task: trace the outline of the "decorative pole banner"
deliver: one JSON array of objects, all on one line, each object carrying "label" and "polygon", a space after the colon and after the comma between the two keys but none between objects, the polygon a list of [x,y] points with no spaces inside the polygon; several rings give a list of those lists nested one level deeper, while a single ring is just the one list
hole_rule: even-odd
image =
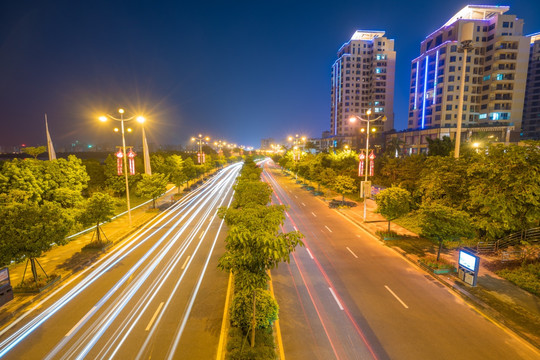
[{"label": "decorative pole banner", "polygon": [[205,163],[205,154],[203,151],[202,156],[202,162]]},{"label": "decorative pole banner", "polygon": [[374,160],[375,156],[373,151],[372,150],[369,156],[370,161],[369,168],[369,175],[372,176],[374,175]]},{"label": "decorative pole banner", "polygon": [[118,175],[122,175],[123,173],[123,167],[122,165],[123,153],[121,149],[116,153],[117,161],[117,173]]},{"label": "decorative pole banner", "polygon": [[130,175],[135,175],[135,159],[136,153],[131,149],[130,149],[127,155],[129,162],[129,171]]},{"label": "decorative pole banner", "polygon": [[359,177],[363,176],[364,172],[365,159],[365,155],[363,151],[359,154]]}]

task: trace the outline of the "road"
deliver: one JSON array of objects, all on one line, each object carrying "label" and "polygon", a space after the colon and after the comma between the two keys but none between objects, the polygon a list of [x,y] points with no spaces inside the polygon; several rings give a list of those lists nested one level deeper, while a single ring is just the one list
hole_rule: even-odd
[{"label": "road", "polygon": [[119,244],[92,266],[66,280],[60,287],[47,296],[0,333],[0,358],[13,359],[94,359],[98,358],[133,359],[215,359],[221,326],[228,276],[217,269],[217,260],[224,251],[224,239],[226,235],[223,222],[216,214],[218,206],[228,206],[232,198],[232,185],[242,164],[234,164],[223,170]]},{"label": "road", "polygon": [[299,248],[292,255],[290,264],[282,264],[272,272],[274,291],[280,307],[280,324],[286,358],[293,359],[522,359],[540,359],[539,353],[523,341],[487,319],[446,288],[359,227],[283,176],[267,162],[262,177],[274,188],[274,203],[290,205],[284,231],[297,229],[305,235],[305,247]]}]

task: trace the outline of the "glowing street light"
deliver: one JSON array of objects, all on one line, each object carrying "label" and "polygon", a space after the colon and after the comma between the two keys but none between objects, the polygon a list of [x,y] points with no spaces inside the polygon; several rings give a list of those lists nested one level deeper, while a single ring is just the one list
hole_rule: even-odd
[{"label": "glowing street light", "polygon": [[[122,147],[123,157],[123,163],[125,178],[126,195],[127,201],[127,206],[129,226],[131,226],[132,222],[131,216],[130,197],[129,190],[128,177],[127,158],[125,140],[125,131],[124,122],[129,121],[135,119],[135,115],[129,118],[124,118],[125,110],[121,108],[117,110],[120,115],[120,119],[108,114],[100,116],[99,119],[101,122],[105,122],[109,119],[121,122]],[[117,132],[120,130],[116,127],[113,131]],[[126,131],[131,132],[131,128],[128,128]]]},{"label": "glowing street light", "polygon": [[[368,109],[366,113],[368,119],[365,119],[357,115],[352,115],[349,120],[351,123],[355,123],[357,120],[362,121],[367,123],[366,132],[366,143],[365,166],[365,179],[361,186],[363,187],[364,203],[364,212],[363,217],[365,223],[366,220],[367,208],[366,206],[367,202],[367,198],[368,192],[366,188],[368,183],[368,169],[369,147],[369,141],[370,123],[374,122],[379,120],[386,121],[386,116],[382,115],[374,119],[370,119],[371,109]],[[372,128],[372,132],[374,132],[376,128]],[[371,194],[371,186],[369,189]],[[361,129],[361,132],[363,132],[364,129]]]}]

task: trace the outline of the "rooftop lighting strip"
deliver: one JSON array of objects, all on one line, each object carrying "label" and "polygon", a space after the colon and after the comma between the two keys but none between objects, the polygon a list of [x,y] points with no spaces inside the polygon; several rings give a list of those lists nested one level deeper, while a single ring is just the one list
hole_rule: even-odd
[{"label": "rooftop lighting strip", "polygon": [[422,121],[421,128],[423,129],[425,126],[425,118],[426,98],[427,83],[428,71],[428,67],[429,55],[426,56],[425,71],[424,83],[423,92],[423,96]]},{"label": "rooftop lighting strip", "polygon": [[416,72],[415,88],[414,105],[414,110],[418,109],[417,108],[417,104],[418,88],[418,80],[419,74],[418,76],[419,70],[419,61],[417,61]]},{"label": "rooftop lighting strip", "polygon": [[437,89],[437,82],[438,70],[439,54],[439,50],[437,50],[436,55],[435,67],[434,84],[434,90],[433,101],[433,105],[437,104],[436,103]]}]

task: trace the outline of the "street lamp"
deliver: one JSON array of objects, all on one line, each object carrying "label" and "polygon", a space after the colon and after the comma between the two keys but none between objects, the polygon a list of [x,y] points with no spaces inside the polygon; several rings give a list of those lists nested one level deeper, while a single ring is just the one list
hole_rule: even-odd
[{"label": "street lamp", "polygon": [[[125,139],[125,131],[124,122],[129,121],[135,119],[135,115],[129,118],[124,118],[125,109],[120,108],[118,111],[120,115],[120,119],[108,114],[99,117],[99,121],[105,122],[109,119],[121,122],[122,147],[123,157],[123,163],[125,178],[126,195],[127,201],[127,206],[129,226],[131,226],[132,222],[131,216],[130,197],[129,191],[128,176],[127,159]],[[126,129],[130,132],[131,132],[131,129]],[[119,129],[115,129],[116,133]],[[139,117],[143,119],[145,118]]]},{"label": "street lamp", "polygon": [[[290,136],[288,137],[288,141],[292,142],[293,146],[293,158],[295,162],[297,161],[296,150],[298,150],[300,145],[303,147],[306,140],[306,136],[299,137],[298,133],[297,135],[296,133],[295,137]],[[296,170],[295,178],[297,181],[297,172]],[[298,155],[298,161],[300,158],[300,152]]]},{"label": "street lamp", "polygon": [[[365,166],[365,180],[361,186],[363,190],[364,200],[364,212],[363,217],[365,223],[366,218],[367,208],[366,206],[367,202],[367,197],[368,193],[366,189],[368,182],[368,168],[369,146],[369,141],[370,123],[375,122],[379,120],[386,121],[386,116],[382,115],[374,119],[370,119],[371,109],[368,109],[366,113],[367,115],[367,119],[362,118],[357,115],[352,115],[349,120],[352,123],[356,122],[356,120],[362,121],[367,123],[366,134],[366,143]],[[369,194],[371,191],[371,186],[369,190]],[[374,131],[377,128],[373,128]]]},{"label": "street lamp", "polygon": [[199,159],[199,163],[201,164],[203,163],[202,148],[203,141],[209,141],[210,139],[208,136],[204,137],[203,138],[202,134],[199,134],[197,138],[193,137],[192,136],[191,141],[196,142],[197,142],[199,149],[198,155]]}]

